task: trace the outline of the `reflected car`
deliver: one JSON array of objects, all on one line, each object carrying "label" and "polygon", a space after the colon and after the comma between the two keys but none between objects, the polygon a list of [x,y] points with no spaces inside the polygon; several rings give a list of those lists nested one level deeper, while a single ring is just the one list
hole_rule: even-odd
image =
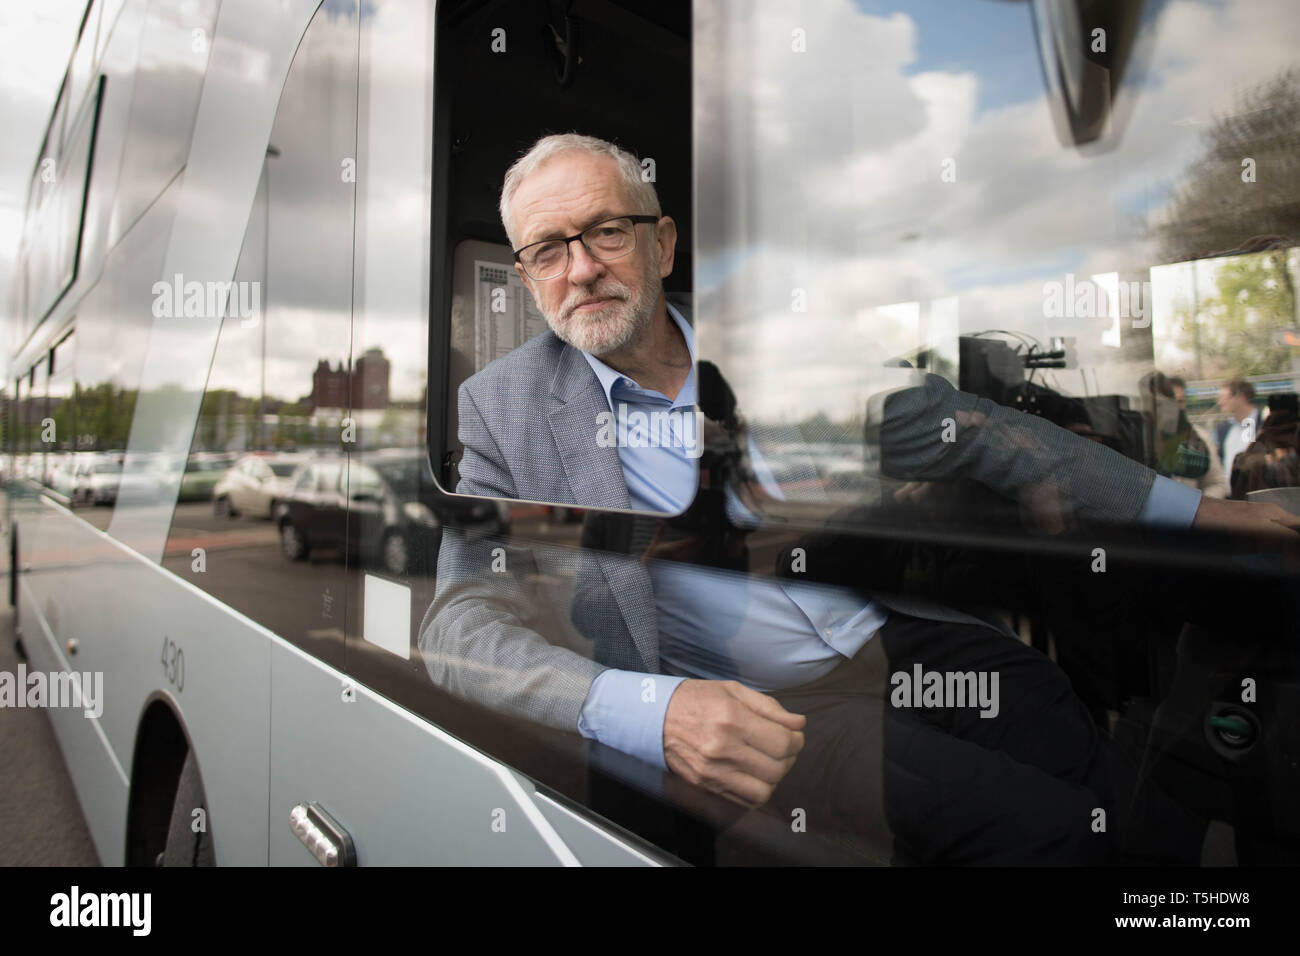
[{"label": "reflected car", "polygon": [[212,493],[215,515],[230,517],[245,514],[257,517],[275,518],[276,507],[288,494],[294,472],[303,461],[303,455],[254,453],[242,456],[217,482]]},{"label": "reflected car", "polygon": [[122,463],[115,498],[120,499],[124,497],[131,501],[140,503],[153,502],[159,497],[167,479],[163,473],[164,461],[160,456],[150,455],[138,455],[126,458]]},{"label": "reflected car", "polygon": [[294,477],[292,489],[282,504],[277,519],[283,556],[291,560],[304,560],[317,548],[344,550],[364,567],[380,569],[391,575],[430,573],[434,567],[444,521],[494,535],[507,531],[508,512],[497,502],[452,498],[437,490],[426,457],[419,452],[379,451],[351,461],[343,457],[324,458],[304,463]]},{"label": "reflected car", "polygon": [[112,457],[100,457],[80,464],[75,480],[73,497],[74,503],[90,505],[113,504],[116,500],[122,467],[121,462]]},{"label": "reflected car", "polygon": [[216,486],[238,459],[235,455],[216,453],[196,453],[191,455],[187,461],[180,485],[178,500],[183,501],[211,500]]},{"label": "reflected car", "polygon": [[106,455],[82,464],[74,483],[74,501],[82,504],[101,505],[113,505],[124,491],[130,491],[133,499],[141,501],[151,500],[159,494],[162,486],[162,477],[157,470],[157,463],[152,457],[136,457],[126,462],[122,456]]},{"label": "reflected car", "polygon": [[77,462],[76,456],[71,454],[62,454],[57,456],[50,467],[50,487],[57,493],[71,500],[74,494],[75,489]]}]

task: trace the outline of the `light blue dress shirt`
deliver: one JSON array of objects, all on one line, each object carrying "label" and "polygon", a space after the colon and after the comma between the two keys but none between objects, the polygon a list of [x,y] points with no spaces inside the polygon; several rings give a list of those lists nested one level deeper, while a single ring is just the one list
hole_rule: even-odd
[{"label": "light blue dress shirt", "polygon": [[[649,567],[658,621],[662,675],[607,669],[593,683],[579,717],[578,728],[583,735],[665,768],[662,734],[668,701],[685,678],[736,680],[761,691],[786,689],[817,679],[856,654],[886,621],[888,610],[852,591],[801,581],[757,576],[668,561],[651,561]],[[697,489],[698,436],[686,418],[697,402],[694,335],[690,325],[670,303],[667,309],[684,336],[693,366],[676,399],[647,390],[590,354],[583,354],[600,381],[615,420],[627,424],[619,436],[618,450],[632,509],[679,514],[691,505]],[[1138,519],[1145,523],[1190,526],[1201,498],[1200,491],[1159,476]],[[751,436],[748,450],[755,475],[770,495],[784,497]],[[727,513],[741,527],[757,522],[728,488]],[[653,412],[670,427],[649,427]]]}]

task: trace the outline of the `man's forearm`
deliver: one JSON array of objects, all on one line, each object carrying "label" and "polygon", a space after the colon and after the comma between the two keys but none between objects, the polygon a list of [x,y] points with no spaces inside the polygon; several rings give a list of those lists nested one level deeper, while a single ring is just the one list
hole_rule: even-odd
[{"label": "man's forearm", "polygon": [[604,669],[600,664],[567,648],[555,645],[529,625],[537,614],[516,577],[523,569],[492,573],[491,549],[502,542],[494,538],[473,538],[456,528],[445,530],[440,551],[436,595],[420,626],[419,643],[427,670],[435,683],[456,695],[498,710],[572,732],[577,729],[579,716],[593,681]]},{"label": "man's forearm", "polygon": [[883,473],[892,478],[923,481],[969,478],[1013,499],[1023,488],[1053,486],[1062,505],[1083,520],[1122,523],[1136,522],[1147,504],[1156,472],[1101,444],[1080,437],[1049,422],[957,390],[939,376],[927,375],[924,384],[883,395],[883,410],[878,410]]}]

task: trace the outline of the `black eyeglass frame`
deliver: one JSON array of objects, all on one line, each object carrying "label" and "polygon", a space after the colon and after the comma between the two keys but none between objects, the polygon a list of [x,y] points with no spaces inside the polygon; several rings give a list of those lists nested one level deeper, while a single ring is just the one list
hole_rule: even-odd
[{"label": "black eyeglass frame", "polygon": [[[590,225],[579,233],[568,237],[555,237],[539,240],[513,251],[513,258],[534,281],[548,281],[563,275],[568,269],[572,261],[570,245],[575,240],[581,241],[583,235],[589,231],[610,222],[618,220],[627,220],[632,221],[634,242],[632,248],[611,258],[601,258],[583,241],[583,247],[592,258],[602,262],[614,261],[625,257],[636,250],[635,226],[644,223],[658,223],[662,217],[653,215],[619,215],[603,219]],[[533,276],[521,259],[522,253],[530,248],[543,244],[563,240],[566,251],[566,260],[563,268],[553,275],[542,279]]]}]

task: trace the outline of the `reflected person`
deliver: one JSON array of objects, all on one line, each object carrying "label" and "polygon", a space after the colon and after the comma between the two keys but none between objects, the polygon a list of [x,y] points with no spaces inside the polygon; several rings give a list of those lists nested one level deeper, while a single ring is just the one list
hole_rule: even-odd
[{"label": "reflected person", "polygon": [[[511,575],[491,574],[491,542],[448,531],[441,549],[436,597],[421,625],[420,645],[434,682],[469,699],[601,741],[748,806],[764,804],[799,761],[814,769],[809,786],[849,768],[839,792],[876,787],[866,819],[883,820],[912,860],[978,861],[1098,860],[1106,856],[1080,816],[1114,794],[1089,716],[1072,700],[1065,677],[994,621],[933,604],[635,557],[602,550],[510,549]],[[675,514],[692,507],[698,474],[687,432],[699,389],[690,311],[664,296],[678,236],[635,157],[601,140],[571,134],[542,138],[507,172],[500,207],[520,275],[551,329],[469,378],[459,390],[460,493]],[[1023,488],[1055,488],[1057,507],[1083,520],[1274,530],[1293,521],[1281,510],[1212,502],[1109,450],[1036,419],[960,392],[933,376],[884,399],[882,440],[891,476],[922,481],[969,477],[1013,497]],[[999,670],[1017,722],[956,720],[948,730],[875,719],[855,738],[852,713],[834,704],[863,688],[879,700],[889,665],[940,664],[946,659],[955,667]],[[528,625],[537,596],[527,582],[569,575],[576,579],[575,632],[542,634]],[[600,428],[618,408],[667,415],[679,440],[638,447],[601,441]],[[950,416],[962,425],[957,442],[941,442],[939,423]],[[731,494],[726,514],[738,524],[746,519],[744,503]],[[761,456],[750,442],[748,469],[763,483]],[[959,793],[962,812],[935,822]]]}]

